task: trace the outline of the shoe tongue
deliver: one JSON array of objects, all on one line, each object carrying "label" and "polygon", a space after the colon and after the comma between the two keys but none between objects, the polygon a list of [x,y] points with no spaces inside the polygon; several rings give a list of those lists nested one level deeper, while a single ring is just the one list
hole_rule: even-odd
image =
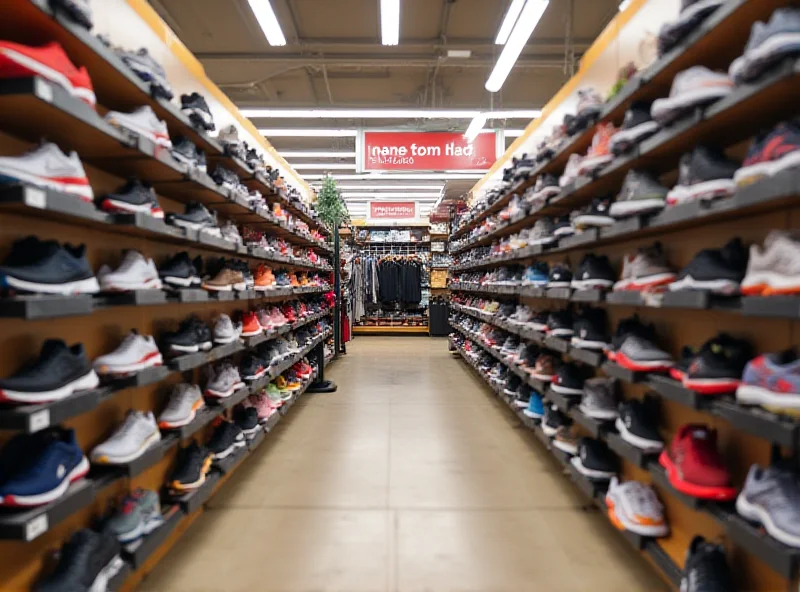
[{"label": "shoe tongue", "polygon": [[63,350],[67,350],[68,348],[64,341],[56,339],[48,339],[43,343],[40,357],[43,358],[51,356]]}]

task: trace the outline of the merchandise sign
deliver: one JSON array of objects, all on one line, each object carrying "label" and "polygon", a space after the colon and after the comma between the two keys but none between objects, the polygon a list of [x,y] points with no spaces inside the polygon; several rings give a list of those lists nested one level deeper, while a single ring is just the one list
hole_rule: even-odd
[{"label": "merchandise sign", "polygon": [[370,218],[398,219],[411,218],[416,218],[416,202],[370,202]]},{"label": "merchandise sign", "polygon": [[497,154],[496,133],[481,133],[471,143],[461,133],[441,132],[375,132],[365,131],[363,135],[363,171],[434,171],[457,170],[487,170],[496,162]]}]

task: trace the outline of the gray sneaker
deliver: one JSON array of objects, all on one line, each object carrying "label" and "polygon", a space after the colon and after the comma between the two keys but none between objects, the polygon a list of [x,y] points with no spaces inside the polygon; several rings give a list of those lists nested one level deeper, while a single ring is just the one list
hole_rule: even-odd
[{"label": "gray sneaker", "polygon": [[670,269],[660,243],[656,243],[648,247],[640,248],[635,256],[626,255],[623,260],[623,267],[620,280],[614,284],[613,291],[625,291],[630,290],[643,291],[666,285],[674,281],[677,275]]},{"label": "gray sneaker", "polygon": [[797,235],[776,230],[772,230],[766,237],[763,249],[757,245],[751,245],[746,274],[741,284],[741,291],[745,294],[761,294],[765,289],[776,292],[790,292],[800,287],[800,242]]},{"label": "gray sneaker", "polygon": [[118,512],[108,521],[108,527],[121,544],[130,544],[154,531],[164,522],[162,514],[158,495],[154,490],[136,489],[128,496],[124,500]]},{"label": "gray sneaker", "polygon": [[752,81],[772,65],[780,61],[785,57],[794,54],[800,53],[800,9],[787,7],[775,10],[767,24],[759,21],[753,24],[750,37],[745,49],[744,54],[733,62],[729,70],[729,75],[738,83]]},{"label": "gray sneaker", "polygon": [[629,335],[623,342],[619,348],[614,354],[614,361],[619,365],[627,369],[637,372],[653,372],[666,371],[674,365],[670,354],[660,349],[648,339],[635,335]]},{"label": "gray sneaker", "polygon": [[158,417],[158,426],[163,429],[171,429],[181,427],[187,425],[193,421],[198,410],[204,407],[204,402],[200,388],[196,385],[182,383],[175,386],[165,409]]},{"label": "gray sneaker", "polygon": [[536,221],[532,231],[529,236],[528,245],[542,245],[554,243],[558,239],[553,235],[554,227],[552,220],[547,216]]},{"label": "gray sneaker", "polygon": [[223,363],[217,367],[215,371],[212,370],[212,374],[207,384],[205,392],[206,396],[217,398],[226,398],[232,395],[238,390],[245,386],[237,369],[232,365],[228,363]]},{"label": "gray sneaker", "polygon": [[610,207],[610,215],[615,218],[623,218],[636,215],[641,215],[656,212],[664,208],[666,204],[666,197],[670,191],[646,172],[631,170],[626,175],[621,191],[616,200]]},{"label": "gray sneaker", "polygon": [[227,314],[221,314],[215,324],[213,334],[213,339],[216,344],[226,344],[234,342],[240,337],[242,330],[242,323],[234,323]]},{"label": "gray sneaker", "polygon": [[617,407],[616,384],[616,380],[612,378],[593,378],[584,382],[584,394],[581,402],[579,406],[580,411],[588,417],[600,420],[615,420],[618,416]]},{"label": "gray sneaker", "polygon": [[775,467],[762,468],[754,464],[750,469],[744,486],[736,501],[737,512],[746,519],[759,523],[773,538],[791,547],[800,548],[800,479],[793,472]]}]

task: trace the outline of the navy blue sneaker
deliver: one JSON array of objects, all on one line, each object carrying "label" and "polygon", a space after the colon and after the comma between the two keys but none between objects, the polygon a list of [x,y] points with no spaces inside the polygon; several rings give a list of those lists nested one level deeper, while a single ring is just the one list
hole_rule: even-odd
[{"label": "navy blue sneaker", "polygon": [[0,286],[26,292],[69,295],[82,293],[91,294],[99,292],[99,286],[86,256],[86,249],[84,245],[74,247],[66,243],[63,247],[55,241],[49,241],[37,244],[30,243],[29,247],[33,254],[26,256],[14,252],[0,267]]},{"label": "navy blue sneaker", "polygon": [[[29,441],[18,440],[13,446],[9,443],[10,451],[4,449],[2,456],[16,454],[23,445],[30,448],[24,459],[17,461],[13,471],[9,474],[3,473],[0,485],[0,506],[9,507],[25,507],[45,505],[61,497],[67,490],[70,484],[81,479],[88,473],[90,465],[78,444],[73,430],[53,429],[38,433],[19,437]],[[11,462],[2,459],[0,466],[9,466]]]},{"label": "navy blue sneaker", "polygon": [[534,286],[541,287],[547,285],[549,281],[549,269],[546,262],[538,262],[526,268],[522,281],[522,286]]}]

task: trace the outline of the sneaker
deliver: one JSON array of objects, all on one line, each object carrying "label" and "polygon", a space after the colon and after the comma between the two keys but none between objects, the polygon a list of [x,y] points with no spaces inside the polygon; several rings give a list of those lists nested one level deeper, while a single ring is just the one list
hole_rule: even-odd
[{"label": "sneaker", "polygon": [[184,214],[179,214],[171,213],[167,215],[166,221],[174,226],[196,230],[217,228],[217,221],[216,216],[209,211],[203,204],[195,201],[191,201],[186,205]]},{"label": "sneaker", "polygon": [[793,234],[773,229],[766,237],[763,249],[757,245],[751,245],[746,274],[741,284],[741,291],[743,295],[752,296],[792,295],[800,293],[800,240]]},{"label": "sneaker", "polygon": [[181,288],[190,288],[193,286],[200,286],[202,282],[199,271],[202,266],[202,260],[198,257],[194,261],[190,259],[188,252],[183,251],[175,255],[162,265],[158,272],[163,284],[170,286]]},{"label": "sneaker", "polygon": [[44,403],[66,399],[76,392],[94,389],[99,386],[99,379],[88,359],[83,345],[79,344],[68,346],[61,340],[49,339],[44,342],[37,359],[21,367],[18,371],[7,378],[0,379],[0,402],[27,404]]},{"label": "sneaker", "polygon": [[680,587],[681,592],[705,592],[719,590],[736,590],[735,584],[726,560],[724,547],[707,542],[703,537],[698,535],[693,538],[687,550]]},{"label": "sneaker", "polygon": [[702,395],[713,395],[731,393],[736,391],[746,364],[752,357],[752,348],[748,342],[741,340],[735,339],[724,333],[720,334],[706,342],[692,360],[683,377],[682,384],[686,388]]},{"label": "sneaker", "polygon": [[529,418],[538,419],[542,418],[544,415],[544,406],[542,398],[540,394],[534,391],[531,391],[528,396],[527,406],[523,410],[523,414]]},{"label": "sneaker", "polygon": [[232,395],[237,391],[245,386],[240,377],[238,370],[232,365],[228,363],[221,363],[216,369],[212,369],[205,391],[206,396],[217,399],[226,398]]},{"label": "sneaker", "polygon": [[188,116],[192,123],[197,127],[206,131],[214,131],[215,127],[213,117],[206,101],[203,96],[194,91],[191,95],[181,95],[181,111]]},{"label": "sneaker", "polygon": [[555,218],[554,225],[553,236],[560,238],[575,235],[575,230],[568,215]]},{"label": "sneaker", "polygon": [[563,425],[557,428],[552,444],[556,448],[572,456],[578,455],[578,443],[579,439],[576,434],[573,428],[569,426]]},{"label": "sneaker", "polygon": [[89,30],[93,28],[92,10],[90,5],[89,0],[56,0],[55,4],[64,10],[73,20]]},{"label": "sneaker", "polygon": [[207,449],[199,445],[195,442],[191,442],[188,447],[179,449],[177,463],[175,468],[167,479],[167,486],[173,493],[181,494],[198,489],[205,483],[206,477],[211,468],[213,460],[213,454]]},{"label": "sneaker", "polygon": [[613,291],[625,291],[629,290],[642,291],[648,291],[665,286],[675,281],[677,275],[669,268],[660,242],[656,242],[652,246],[640,248],[636,255],[626,255],[623,259],[623,266],[621,279],[613,285]]},{"label": "sneaker", "polygon": [[795,350],[788,350],[783,352],[764,354],[757,357],[747,363],[740,383],[736,391],[736,402],[747,405],[757,405],[777,413],[787,413],[793,415],[800,415],[800,360]]},{"label": "sneaker", "polygon": [[665,470],[670,483],[677,491],[696,498],[720,501],[732,501],[736,496],[736,488],[730,486],[730,475],[717,449],[717,432],[703,425],[687,424],[681,427],[675,435],[669,447],[662,451],[658,461]]},{"label": "sneaker", "polygon": [[252,440],[262,429],[259,420],[259,414],[256,408],[243,406],[239,406],[235,409],[233,414],[235,425],[240,429],[246,440]]},{"label": "sneaker", "polygon": [[252,354],[247,354],[242,360],[240,364],[240,375],[243,380],[248,381],[254,381],[259,379],[266,375],[267,371],[264,360],[257,356]]},{"label": "sneaker", "polygon": [[579,171],[582,163],[583,157],[576,153],[570,154],[570,156],[566,165],[564,173],[559,179],[559,187],[564,188],[575,182],[579,175]]},{"label": "sneaker", "polygon": [[135,332],[130,332],[114,351],[99,357],[93,362],[94,370],[101,375],[124,375],[138,372],[147,368],[163,365],[163,358],[152,336],[143,336]]},{"label": "sneaker", "polygon": [[743,488],[736,501],[736,510],[743,517],[758,524],[765,529],[768,534],[781,543],[796,548],[800,547],[800,494],[800,483],[797,474],[787,468],[775,467],[762,468],[754,464],[749,471]]},{"label": "sneaker", "polygon": [[634,334],[629,334],[624,340],[617,350],[613,354],[612,360],[622,367],[635,372],[667,372],[673,364],[670,354],[660,349],[648,338]]},{"label": "sneaker", "polygon": [[610,211],[612,200],[606,197],[593,198],[591,205],[574,217],[572,221],[573,225],[577,228],[600,228],[609,226],[615,223],[615,219],[611,216]]},{"label": "sneaker", "polygon": [[127,464],[138,458],[152,446],[162,439],[155,418],[151,412],[146,413],[139,411],[129,410],[123,422],[109,438],[94,448],[90,454],[91,461],[98,464],[109,465]]},{"label": "sneaker", "polygon": [[57,428],[53,428],[33,434],[20,434],[7,443],[0,454],[0,464],[3,468],[3,479],[0,483],[0,507],[29,507],[45,505],[63,496],[70,484],[83,478],[89,472],[89,462],[78,445],[74,430]]},{"label": "sneaker", "polygon": [[526,268],[522,281],[522,286],[529,286],[542,287],[546,286],[549,281],[549,270],[546,262],[536,262]]},{"label": "sneaker", "polygon": [[86,256],[86,247],[82,245],[75,247],[69,244],[62,246],[55,241],[41,242],[34,236],[14,242],[11,252],[0,267],[0,286],[23,292],[70,295],[71,294],[93,294],[99,292],[99,286]]},{"label": "sneaker", "polygon": [[213,346],[212,337],[212,333],[207,325],[194,316],[190,316],[182,321],[178,330],[165,333],[161,339],[163,349],[168,353],[176,354],[195,353],[202,351],[209,351]]},{"label": "sneaker", "polygon": [[616,476],[617,470],[617,458],[607,447],[602,441],[584,437],[580,439],[578,446],[578,455],[571,458],[571,464],[583,475],[591,480],[607,481]]},{"label": "sneaker", "polygon": [[565,309],[566,310],[555,311],[551,312],[548,316],[546,327],[546,332],[553,337],[571,337],[574,333],[572,316],[569,310]]},{"label": "sneaker", "polygon": [[580,411],[588,417],[599,420],[606,421],[615,420],[618,416],[617,405],[616,380],[612,378],[605,378],[600,377],[587,380],[584,384],[583,397],[579,406]]},{"label": "sneaker", "polygon": [[731,93],[734,85],[732,81],[727,74],[712,71],[702,66],[694,66],[677,74],[674,79],[669,97],[654,101],[651,111],[652,118],[662,125],[667,125],[689,113],[695,108],[715,102]]},{"label": "sneaker", "polygon": [[151,533],[164,523],[158,494],[154,491],[137,488],[124,499],[119,509],[109,520],[106,526],[117,539],[120,544],[130,544]]},{"label": "sneaker", "polygon": [[238,340],[242,333],[243,328],[241,323],[234,323],[229,316],[223,313],[218,318],[215,324],[213,332],[213,340],[215,344],[227,344]]},{"label": "sneaker", "polygon": [[738,186],[746,186],[765,178],[772,177],[783,171],[797,168],[800,164],[800,123],[794,120],[778,124],[773,130],[766,134],[760,135],[753,140],[742,166],[734,175],[734,180]]},{"label": "sneaker", "polygon": [[198,386],[190,384],[182,383],[174,387],[164,411],[158,416],[158,426],[162,429],[175,429],[189,424],[195,419],[197,411],[205,407],[205,403],[203,399],[202,394]]},{"label": "sneaker", "polygon": [[162,220],[165,216],[152,185],[143,183],[135,178],[130,180],[116,192],[107,194],[101,201],[100,206],[105,212],[129,214],[143,213]]},{"label": "sneaker", "polygon": [[610,142],[611,138],[617,131],[613,124],[608,123],[598,125],[590,147],[586,157],[582,159],[578,168],[578,175],[581,176],[589,175],[605,166],[613,160],[613,156],[610,150]]},{"label": "sneaker", "polygon": [[237,245],[243,244],[243,240],[235,223],[228,219],[220,228],[220,233],[223,239],[234,243]]},{"label": "sneaker", "polygon": [[206,170],[204,154],[199,150],[195,144],[188,139],[179,135],[176,139],[170,152],[174,159],[190,168],[196,168],[205,172]]},{"label": "sneaker", "polygon": [[[249,396],[243,403],[243,407],[254,409],[257,414],[257,418],[260,424],[264,424],[275,414],[282,403],[280,400],[274,401],[267,393],[265,389],[259,394]],[[280,398],[278,393],[278,400]]]},{"label": "sneaker", "polygon": [[561,366],[552,380],[550,388],[555,392],[564,395],[579,396],[583,394],[584,378],[583,374],[577,366],[570,363],[568,363]]},{"label": "sneaker", "polygon": [[571,282],[571,288],[578,290],[603,289],[610,289],[615,283],[616,275],[609,261],[608,257],[604,255],[600,256],[589,253],[581,260],[577,273]]},{"label": "sneaker", "polygon": [[236,148],[242,145],[242,141],[239,137],[238,130],[235,125],[232,124],[220,130],[217,136],[217,141],[227,148],[232,147]]},{"label": "sneaker", "polygon": [[615,426],[621,438],[633,446],[647,453],[654,453],[661,452],[664,447],[664,443],[657,428],[655,400],[646,398],[642,400],[632,399],[619,404],[619,416],[615,422]]},{"label": "sneaker", "polygon": [[645,537],[664,537],[670,533],[664,517],[664,507],[651,487],[637,481],[628,481],[620,484],[617,477],[612,477],[605,498],[610,521],[620,530],[626,530]]},{"label": "sneaker", "polygon": [[551,382],[556,373],[556,366],[557,362],[555,358],[549,354],[540,354],[537,359],[534,367],[531,373],[534,378],[547,382]]},{"label": "sneaker", "polygon": [[32,589],[36,592],[56,592],[86,590],[107,590],[107,584],[122,570],[125,565],[120,557],[120,545],[112,531],[107,529],[100,533],[86,528],[74,532],[60,550],[57,564],[53,572],[37,583]]},{"label": "sneaker", "polygon": [[626,112],[623,123],[619,131],[610,139],[609,146],[612,154],[619,156],[630,151],[639,144],[659,131],[661,126],[651,118],[651,103],[635,102]]},{"label": "sneaker", "polygon": [[758,21],[753,23],[749,40],[742,56],[733,61],[729,69],[730,76],[739,84],[754,81],[758,78],[773,65],[781,61],[788,56],[800,54],[800,9],[791,7],[777,8],[772,14],[768,23]]},{"label": "sneaker", "polygon": [[594,121],[599,115],[603,109],[604,105],[604,101],[597,91],[593,88],[587,88],[578,90],[577,118],[581,120],[584,124],[584,129]]},{"label": "sneaker", "polygon": [[680,162],[678,183],[667,195],[667,204],[674,205],[700,200],[705,202],[731,196],[736,188],[736,183],[733,178],[740,165],[728,159],[721,153],[703,146],[698,146],[691,152],[683,155]]},{"label": "sneaker", "polygon": [[172,145],[166,123],[158,118],[150,106],[146,105],[137,109],[130,113],[124,113],[116,111],[110,111],[104,116],[105,121],[114,126],[133,133],[149,140],[158,146],[166,147],[171,149]]},{"label": "sneaker", "polygon": [[717,8],[724,4],[728,0],[682,0],[679,18],[674,22],[665,24],[661,29],[658,39],[659,57],[663,55],[674,48],[693,31],[697,29]]},{"label": "sneaker", "polygon": [[242,328],[241,337],[251,337],[259,335],[264,332],[265,328],[259,321],[257,313],[252,311],[248,311],[243,314],[242,321]]},{"label": "sneaker", "polygon": [[607,317],[604,309],[587,307],[580,312],[573,323],[573,335],[570,340],[571,346],[580,349],[602,351],[608,347],[607,324]]},{"label": "sneaker", "polygon": [[96,104],[96,98],[90,77],[85,67],[78,68],[74,66],[61,46],[55,42],[38,47],[33,47],[7,41],[1,41],[0,46],[0,78],[4,79],[13,78],[22,78],[41,77],[61,87],[73,96],[94,108]]},{"label": "sneaker", "polygon": [[97,275],[101,290],[105,292],[123,292],[141,290],[160,290],[163,286],[153,259],[146,259],[140,252],[128,249],[118,269],[112,271],[106,264],[99,270]]},{"label": "sneaker", "polygon": [[226,262],[225,266],[211,279],[204,280],[201,286],[205,289],[211,291],[243,291],[247,289],[244,274],[240,271],[232,269],[230,262]]},{"label": "sneaker", "polygon": [[232,171],[221,165],[217,165],[211,176],[217,185],[229,190],[234,190],[239,186],[240,181],[237,175]]},{"label": "sneaker", "polygon": [[556,265],[550,270],[547,287],[550,288],[570,288],[573,277],[571,270],[565,265]]},{"label": "sneaker", "polygon": [[530,203],[546,203],[546,200],[559,194],[561,190],[559,186],[558,178],[550,174],[543,174],[538,176],[530,199]]},{"label": "sneaker", "polygon": [[[68,156],[56,145],[52,143],[44,143],[38,147],[20,156],[8,156],[0,157],[0,181],[20,182],[76,196],[86,203],[92,203],[94,196],[92,188],[77,152],[71,152]],[[0,62],[2,59],[2,48],[3,42],[0,42]]]},{"label": "sneaker", "polygon": [[554,225],[552,219],[544,217],[537,220],[535,223],[529,239],[528,244],[533,245],[548,245],[556,242],[557,238],[553,235],[554,229]]},{"label": "sneaker", "polygon": [[258,266],[254,275],[254,289],[257,291],[267,291],[276,288],[276,279],[272,271],[268,266],[262,264]]},{"label": "sneaker", "polygon": [[545,407],[541,425],[544,434],[550,438],[554,437],[561,425],[571,425],[571,420],[555,407],[550,405],[545,406]]},{"label": "sneaker", "polygon": [[208,443],[207,448],[213,455],[214,460],[221,460],[226,458],[235,453],[237,449],[246,448],[246,441],[241,429],[234,423],[226,421],[222,421],[217,427]]},{"label": "sneaker", "polygon": [[745,275],[747,260],[747,252],[743,247],[740,239],[734,238],[721,249],[706,249],[699,252],[692,260],[677,276],[675,280],[667,286],[670,291],[701,290],[723,295],[733,295],[739,292],[740,285]]},{"label": "sneaker", "polygon": [[616,200],[610,207],[609,212],[611,216],[618,219],[627,217],[651,214],[662,210],[666,204],[666,200],[669,190],[658,182],[654,177],[643,171],[630,170],[626,176],[621,190]]},{"label": "sneaker", "polygon": [[127,67],[133,71],[140,79],[151,84],[151,90],[155,90],[162,96],[169,101],[174,96],[166,75],[164,68],[151,56],[146,48],[142,48],[134,52],[119,50],[115,50],[117,55]]}]

